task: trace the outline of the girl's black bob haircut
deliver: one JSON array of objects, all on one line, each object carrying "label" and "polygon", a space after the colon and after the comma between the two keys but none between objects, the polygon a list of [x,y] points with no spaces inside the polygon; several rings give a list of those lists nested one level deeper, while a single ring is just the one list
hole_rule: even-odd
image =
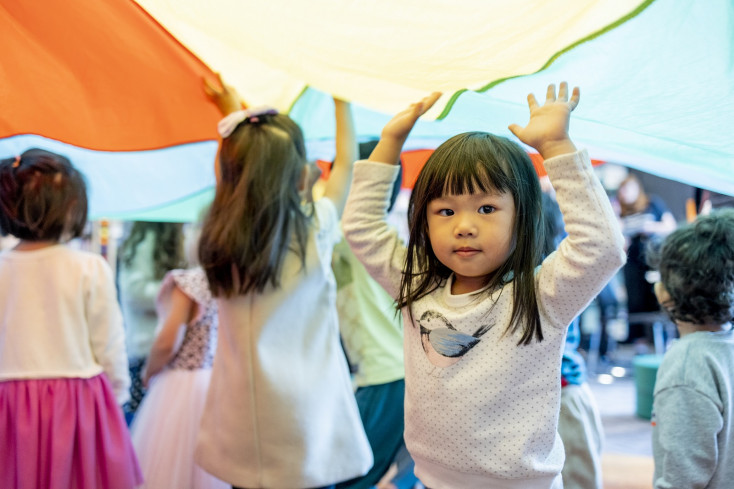
[{"label": "girl's black bob haircut", "polygon": [[4,235],[9,234],[26,241],[62,241],[82,236],[87,221],[88,205],[86,184],[83,175],[73,166],[68,158],[52,152],[34,148],[26,151],[18,157],[0,160],[0,231]]},{"label": "girl's black bob haircut", "polygon": [[517,144],[508,139],[483,132],[468,132],[452,137],[437,148],[426,163],[418,177],[411,195],[408,212],[410,234],[403,277],[397,303],[398,307],[408,307],[410,315],[412,303],[430,293],[448,278],[452,271],[440,262],[433,252],[428,233],[427,208],[431,201],[445,194],[459,194],[496,191],[510,194],[514,201],[516,211],[513,233],[515,247],[508,260],[488,277],[488,294],[505,285],[502,278],[512,275],[514,286],[513,309],[508,333],[520,332],[519,344],[528,344],[534,339],[540,342],[543,338],[535,290],[535,268],[542,260],[544,236],[544,223],[539,180],[533,164],[526,152]]}]

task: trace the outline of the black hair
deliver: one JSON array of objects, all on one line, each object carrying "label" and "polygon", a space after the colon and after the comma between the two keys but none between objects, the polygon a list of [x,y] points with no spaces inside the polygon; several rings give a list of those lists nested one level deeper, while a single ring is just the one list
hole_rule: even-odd
[{"label": "black hair", "polygon": [[138,246],[150,232],[154,237],[152,263],[154,277],[158,280],[162,279],[167,271],[185,266],[183,243],[183,224],[174,222],[159,222],[135,221],[127,237],[121,246],[120,254],[122,263],[130,267],[138,251]]},{"label": "black hair", "polygon": [[512,195],[515,206],[514,235],[515,247],[508,259],[489,277],[487,294],[504,285],[503,278],[512,272],[514,284],[513,307],[507,333],[522,332],[518,344],[528,344],[534,340],[542,341],[543,337],[535,289],[535,267],[541,263],[544,231],[540,186],[536,171],[527,153],[515,143],[505,138],[482,132],[468,132],[452,137],[437,148],[428,160],[419,175],[410,198],[408,214],[410,234],[405,266],[397,303],[398,307],[408,307],[410,315],[412,303],[432,292],[453,272],[439,261],[433,251],[428,234],[427,209],[430,202],[447,194],[460,194],[495,191]]},{"label": "black hair", "polygon": [[223,139],[219,153],[220,177],[213,202],[202,228],[199,246],[199,261],[206,274],[213,295],[229,297],[254,291],[261,292],[268,286],[279,287],[282,268],[287,252],[294,251],[304,267],[309,223],[313,213],[313,206],[309,209],[302,207],[298,184],[306,159],[305,143],[300,127],[285,114],[266,114],[258,117],[257,121],[246,120],[239,124],[231,135]]},{"label": "black hair", "polygon": [[0,160],[0,232],[4,235],[9,234],[26,241],[60,241],[82,236],[87,221],[88,205],[86,184],[83,176],[66,157],[49,151],[35,148],[24,152],[19,157]]},{"label": "black hair", "polygon": [[659,246],[648,249],[648,263],[660,271],[662,284],[670,295],[670,301],[661,305],[674,321],[688,322],[694,324],[724,324],[734,319],[734,209],[723,209],[712,212],[710,215],[698,217],[694,222],[680,227],[672,233]]}]

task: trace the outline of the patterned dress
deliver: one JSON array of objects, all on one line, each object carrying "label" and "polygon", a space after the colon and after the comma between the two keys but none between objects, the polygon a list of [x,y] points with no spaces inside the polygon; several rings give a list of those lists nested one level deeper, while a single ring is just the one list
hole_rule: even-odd
[{"label": "patterned dress", "polygon": [[182,344],[165,369],[151,380],[147,394],[138,411],[131,427],[133,444],[140,460],[146,488],[229,489],[229,485],[215,478],[196,465],[193,460],[193,453],[211,373],[211,368],[216,347],[218,321],[216,303],[212,299],[203,269],[197,268],[190,270],[174,270],[168,273],[164,279],[157,300],[157,307],[160,318],[166,313],[174,287],[178,288],[199,306],[198,314],[187,326]]}]

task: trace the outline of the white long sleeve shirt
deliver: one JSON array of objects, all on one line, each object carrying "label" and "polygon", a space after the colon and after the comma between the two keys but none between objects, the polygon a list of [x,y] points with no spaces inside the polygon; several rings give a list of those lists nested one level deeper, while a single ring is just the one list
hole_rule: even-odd
[{"label": "white long sleeve shirt", "polygon": [[372,452],[364,430],[350,381],[348,367],[340,344],[336,305],[336,285],[331,266],[332,249],[339,239],[337,209],[327,197],[314,203],[315,215],[309,230],[304,267],[295,252],[289,252],[284,258],[279,287],[267,286],[264,291],[217,299],[219,318],[218,343],[195,456],[198,464],[208,472],[238,487],[284,489],[326,486],[365,474],[373,463]]},{"label": "white long sleeve shirt", "polygon": [[[567,326],[597,294],[624,262],[623,239],[608,199],[592,169],[586,151],[545,160],[545,167],[555,188],[568,234],[555,253],[546,258],[535,277],[544,341],[518,347],[519,334],[505,334],[510,321],[514,281],[491,293],[451,294],[451,278],[438,289],[413,304],[413,319],[403,310],[406,379],[405,440],[416,465],[415,474],[432,489],[517,488],[529,489],[559,487],[565,452],[557,432],[561,382],[560,377],[561,358]],[[346,238],[369,272],[393,297],[397,297],[406,249],[384,220],[396,167],[379,163],[360,162],[355,165],[353,185],[342,222]],[[430,360],[437,355],[431,344],[434,329],[478,336],[479,342],[452,359],[454,364],[439,366]]]},{"label": "white long sleeve shirt", "polygon": [[89,378],[104,372],[110,381],[119,404],[129,399],[128,389],[130,384],[121,313],[117,301],[111,269],[101,256],[87,252],[75,250],[61,244],[32,251],[7,251],[0,254],[0,380],[55,378]]}]

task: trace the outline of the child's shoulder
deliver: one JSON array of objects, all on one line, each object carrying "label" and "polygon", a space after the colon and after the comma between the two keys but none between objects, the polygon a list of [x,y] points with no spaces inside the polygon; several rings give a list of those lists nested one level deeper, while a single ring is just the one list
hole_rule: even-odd
[{"label": "child's shoulder", "polygon": [[60,258],[72,264],[93,272],[107,274],[111,273],[111,267],[106,258],[98,253],[82,249],[75,248],[68,246],[58,246],[58,253]]},{"label": "child's shoulder", "polygon": [[677,383],[709,383],[709,374],[716,376],[716,372],[720,371],[724,365],[731,365],[734,360],[734,332],[730,331],[716,333],[701,331],[686,336],[676,341],[666,354],[659,368],[658,375],[661,380],[667,379]]},{"label": "child's shoulder", "polygon": [[201,266],[189,269],[175,269],[168,272],[164,278],[161,285],[158,298],[159,301],[163,300],[168,297],[174,285],[193,301],[200,303],[205,304],[212,300],[206,275]]}]

